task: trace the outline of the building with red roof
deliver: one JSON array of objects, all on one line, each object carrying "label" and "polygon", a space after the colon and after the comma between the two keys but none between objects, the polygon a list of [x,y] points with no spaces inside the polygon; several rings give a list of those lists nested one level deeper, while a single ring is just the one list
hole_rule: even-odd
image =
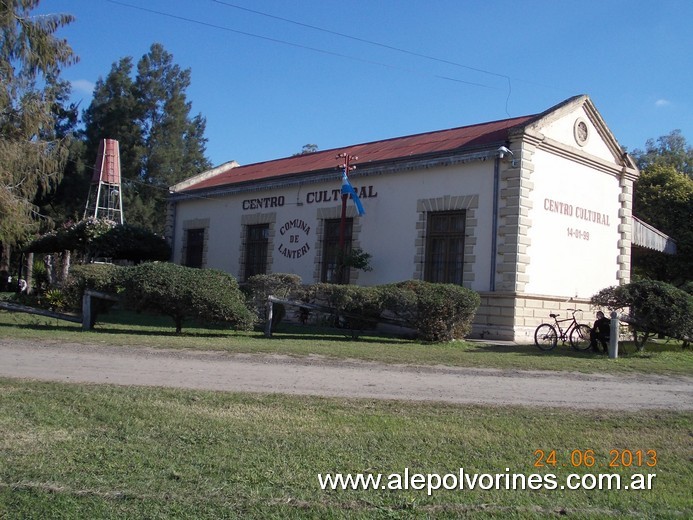
[{"label": "building with red roof", "polygon": [[[171,187],[167,234],[172,245],[174,263],[225,270],[242,281],[257,273],[291,273],[299,275],[305,284],[334,280],[339,275],[337,257],[340,243],[350,250],[359,249],[371,255],[371,272],[352,269],[342,274],[342,282],[371,286],[411,279],[460,284],[479,292],[483,298],[472,332],[473,336],[532,342],[534,329],[552,313],[578,308],[585,310],[585,322],[591,319],[588,298],[602,288],[629,281],[632,238],[632,187],[639,173],[632,159],[622,149],[587,95],[572,97],[542,113],[354,145],[247,165],[231,161]],[[349,180],[366,213],[361,215],[351,199],[342,218],[342,170],[339,166],[344,156],[350,157]]]}]

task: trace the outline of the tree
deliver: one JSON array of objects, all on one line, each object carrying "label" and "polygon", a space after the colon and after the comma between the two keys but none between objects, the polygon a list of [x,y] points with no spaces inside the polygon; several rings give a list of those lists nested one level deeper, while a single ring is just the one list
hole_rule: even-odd
[{"label": "tree", "polygon": [[649,167],[643,171],[636,185],[634,200],[634,214],[676,240],[677,250],[676,255],[668,255],[649,250],[633,250],[633,270],[638,276],[661,280],[679,286],[691,279],[691,272],[693,268],[693,230],[690,225],[693,220],[693,179],[677,171],[670,166],[658,165]]},{"label": "tree", "polygon": [[647,140],[645,152],[639,149],[635,149],[631,154],[635,160],[638,167],[642,170],[657,166],[670,166],[689,177],[693,176],[693,147],[687,144],[685,137],[682,134],[681,130],[674,130],[667,135],[659,137],[656,141],[652,139]]},{"label": "tree", "polygon": [[302,148],[301,152],[297,153],[299,154],[294,154],[294,156],[298,156],[303,155],[314,153],[318,151],[318,145],[314,144],[305,144]]},{"label": "tree", "polygon": [[138,183],[142,180],[143,170],[143,159],[145,151],[143,132],[140,123],[143,116],[143,107],[137,98],[131,76],[133,68],[132,57],[126,57],[113,64],[105,79],[99,78],[95,86],[92,101],[83,114],[85,148],[84,161],[87,167],[77,181],[82,187],[80,201],[85,204],[100,144],[103,139],[116,139],[119,143],[121,168],[122,196],[127,221],[140,225],[144,222],[148,222],[155,216],[149,211],[143,209],[140,194],[141,189]]},{"label": "tree", "polygon": [[84,144],[81,139],[74,138],[78,133],[78,127],[79,113],[77,104],[69,102],[71,88],[69,82],[62,81],[55,83],[56,99],[52,109],[55,121],[55,135],[66,142],[67,158],[62,174],[62,178],[56,189],[48,192],[41,191],[35,200],[35,204],[40,208],[40,212],[54,222],[64,222],[66,218],[74,220],[81,218],[86,198],[88,192],[82,190],[84,183],[79,181],[80,176],[85,175],[85,169],[82,159],[84,152]]},{"label": "tree", "polygon": [[114,260],[125,260],[135,262],[166,260],[170,259],[170,247],[164,238],[149,231],[129,224],[119,224],[113,221],[91,217],[63,227],[45,234],[34,240],[24,250],[28,252],[48,254],[66,251],[77,253],[79,259],[83,262],[92,262],[97,258],[110,258]]},{"label": "tree", "polygon": [[168,187],[211,167],[204,155],[207,140],[204,136],[206,121],[200,114],[190,119],[191,103],[187,101],[185,92],[190,84],[190,69],[183,70],[173,62],[173,56],[165,50],[161,44],[153,44],[148,52],[138,63],[134,89],[142,109],[141,125],[143,133],[145,150],[143,175],[142,180],[153,188],[142,194],[158,217],[155,231],[163,231],[166,198],[168,194]]},{"label": "tree", "polygon": [[647,339],[656,334],[663,334],[689,342],[693,334],[693,295],[666,283],[652,280],[641,280],[624,285],[609,287],[592,296],[591,304],[598,307],[606,307],[613,311],[621,311],[628,310],[628,315],[620,319],[630,324],[634,340],[639,350],[644,350]]},{"label": "tree", "polygon": [[143,133],[139,121],[144,113],[134,91],[134,83],[130,76],[133,68],[132,58],[126,57],[113,64],[105,79],[99,78],[96,83],[90,105],[83,113],[84,135],[87,147],[88,164],[94,165],[101,140],[106,138],[118,140],[120,147],[121,174],[127,179],[139,179],[142,174],[142,157],[144,153]]},{"label": "tree", "polygon": [[133,62],[131,57],[123,58],[113,66],[107,78],[97,82],[92,103],[84,113],[85,132],[88,152],[94,159],[99,141],[105,137],[119,140],[124,188],[123,203],[126,221],[159,232],[163,230],[165,218],[165,200],[168,194],[168,187],[184,179],[210,168],[211,164],[205,156],[206,139],[204,134],[207,121],[200,115],[190,118],[191,104],[184,93],[190,84],[190,70],[181,68],[173,62],[173,56],[165,50],[161,44],[154,44],[137,64],[136,77],[132,80]]},{"label": "tree", "polygon": [[677,255],[667,255],[654,251],[639,249],[633,249],[633,270],[637,276],[661,280],[677,285],[681,285],[691,278],[693,251],[693,232],[690,225],[693,214],[693,179],[691,175],[693,152],[680,131],[676,130],[665,136],[660,137],[655,145],[654,139],[647,140],[647,152],[636,150],[633,154],[641,170],[641,174],[635,186],[633,214],[670,236],[677,242]]},{"label": "tree", "polygon": [[38,230],[42,216],[34,202],[38,195],[50,192],[57,186],[67,154],[66,141],[55,132],[66,113],[56,113],[55,108],[64,101],[66,85],[59,80],[60,70],[78,60],[67,42],[55,36],[56,30],[74,21],[71,15],[47,15],[33,18],[30,13],[38,4],[39,0],[15,0],[0,2],[0,241],[3,246],[3,257],[9,257],[8,249]]}]

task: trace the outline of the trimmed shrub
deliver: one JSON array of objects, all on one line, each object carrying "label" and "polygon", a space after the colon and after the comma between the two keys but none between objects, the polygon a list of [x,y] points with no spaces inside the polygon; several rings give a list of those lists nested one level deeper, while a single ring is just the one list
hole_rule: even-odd
[{"label": "trimmed shrub", "polygon": [[693,281],[689,281],[682,285],[681,288],[684,292],[685,292],[690,295],[693,295]]},{"label": "trimmed shrub", "polygon": [[[275,273],[277,274],[269,274],[255,275],[249,278],[242,288],[243,292],[247,294],[248,300],[252,305],[260,319],[266,319],[266,305],[268,297],[271,295],[281,299],[288,299],[296,295],[301,287],[301,279],[299,275],[292,274]],[[272,327],[278,325],[286,314],[285,306],[281,304],[275,304],[274,307]]]},{"label": "trimmed shrub", "polygon": [[362,287],[350,285],[316,284],[304,288],[302,299],[307,302],[314,303],[334,309],[338,315],[354,315],[360,318],[349,317],[347,323],[350,328],[364,328],[374,326],[380,317],[394,318],[404,326],[415,329],[419,338],[425,341],[440,342],[463,338],[470,332],[473,319],[480,304],[480,297],[475,291],[453,284],[437,284],[419,281],[409,281],[389,285],[370,287]]},{"label": "trimmed shrub", "polygon": [[80,252],[89,262],[97,257],[105,257],[121,260],[127,260],[135,262],[169,260],[171,251],[169,245],[163,237],[145,229],[127,224],[119,224],[110,220],[91,217],[45,234],[33,241],[26,247],[25,251],[29,252],[50,254],[67,250]]},{"label": "trimmed shrub", "polygon": [[480,304],[480,297],[475,291],[453,284],[439,284],[412,280],[383,287],[384,306],[402,320],[417,331],[420,338],[425,341],[440,342],[463,338],[470,332],[473,319]]},{"label": "trimmed shrub", "polygon": [[114,227],[93,240],[93,249],[98,252],[99,256],[130,261],[137,263],[144,261],[168,261],[171,255],[171,249],[164,237],[143,228],[126,224]]},{"label": "trimmed shrub", "polygon": [[328,307],[336,310],[339,323],[344,323],[348,328],[361,330],[374,327],[383,310],[381,293],[378,287],[365,287],[350,285],[322,283],[309,286],[304,289],[301,299],[307,302]]},{"label": "trimmed shrub", "polygon": [[664,282],[649,280],[641,280],[618,286],[613,286],[602,290],[591,298],[591,304],[597,306],[603,306],[616,311],[628,310],[627,321],[630,325],[634,333],[634,339],[639,350],[644,350],[646,339],[655,334],[662,334],[687,341],[693,336],[693,295]]},{"label": "trimmed shrub", "polygon": [[243,295],[239,289],[236,279],[226,273],[217,270],[191,268],[170,263],[147,263],[136,266],[123,268],[123,281],[127,306],[139,311],[152,311],[172,317],[176,327],[176,332],[180,334],[184,319],[193,319],[203,323],[226,323],[238,329],[251,329],[255,321],[255,315],[246,307]]},{"label": "trimmed shrub", "polygon": [[[66,300],[67,307],[76,310],[81,310],[83,293],[88,289],[115,294],[119,291],[120,283],[120,273],[122,269],[117,266],[110,264],[85,264],[83,265],[72,265],[69,272],[68,277],[63,286],[63,290]],[[98,313],[106,312],[109,308],[113,306],[114,302],[98,299],[92,311],[94,317]]]}]

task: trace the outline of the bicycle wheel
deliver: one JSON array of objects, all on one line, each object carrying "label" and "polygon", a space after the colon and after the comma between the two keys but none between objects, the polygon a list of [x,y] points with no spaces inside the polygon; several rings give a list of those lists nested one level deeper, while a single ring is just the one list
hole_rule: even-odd
[{"label": "bicycle wheel", "polygon": [[584,324],[580,324],[572,330],[570,334],[569,340],[572,348],[579,351],[584,351],[590,349],[590,341],[591,329],[588,325]]},{"label": "bicycle wheel", "polygon": [[537,327],[534,335],[535,341],[535,345],[542,350],[546,351],[551,350],[556,347],[558,338],[555,328],[549,324],[542,324]]}]

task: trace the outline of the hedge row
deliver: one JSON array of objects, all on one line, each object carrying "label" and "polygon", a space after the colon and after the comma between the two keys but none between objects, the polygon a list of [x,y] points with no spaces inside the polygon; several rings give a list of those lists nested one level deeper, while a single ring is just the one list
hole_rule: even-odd
[{"label": "hedge row", "polygon": [[[226,273],[210,269],[194,269],[170,263],[159,262],[127,267],[121,267],[108,264],[90,264],[72,267],[67,283],[63,289],[73,307],[78,308],[81,304],[81,296],[87,288],[121,295],[127,307],[134,310],[158,313],[171,317],[175,324],[176,332],[181,333],[184,320],[189,319],[204,323],[225,323],[239,329],[251,329],[257,318],[245,304],[245,298],[234,278]],[[95,311],[104,312],[103,303]]]},{"label": "hedge row", "polygon": [[[461,339],[469,333],[480,299],[476,292],[456,285],[411,281],[371,287],[362,287],[351,285],[317,284],[302,287],[299,276],[287,274],[259,275],[251,278],[244,286],[245,295],[241,291],[235,278],[221,271],[210,269],[193,269],[170,263],[157,262],[128,267],[120,267],[108,264],[74,265],[63,291],[74,308],[79,308],[84,290],[88,288],[100,291],[121,294],[127,307],[139,311],[148,311],[170,316],[174,321],[177,333],[181,331],[184,320],[191,319],[206,323],[226,323],[240,329],[250,329],[262,313],[269,295],[328,307],[347,319],[350,328],[358,329],[369,328],[382,319],[396,320],[404,326],[415,330],[421,340],[435,342]],[[282,318],[282,312],[277,312],[274,319]]]},{"label": "hedge row", "polygon": [[368,287],[328,284],[324,283],[305,286],[300,286],[300,279],[292,275],[272,275],[253,276],[249,281],[247,289],[257,303],[265,303],[269,294],[288,299],[292,299],[335,309],[336,313],[349,316],[349,326],[353,328],[366,328],[373,325],[382,318],[396,320],[404,326],[415,330],[422,341],[440,342],[463,338],[470,332],[473,319],[480,304],[480,297],[475,291],[453,284],[439,284],[420,281],[408,281],[392,284]]}]

